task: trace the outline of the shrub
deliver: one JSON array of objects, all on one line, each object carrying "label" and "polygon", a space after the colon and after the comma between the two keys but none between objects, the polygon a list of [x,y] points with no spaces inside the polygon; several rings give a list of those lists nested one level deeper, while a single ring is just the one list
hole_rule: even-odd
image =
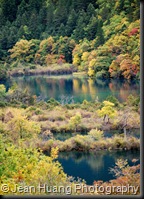
[{"label": "shrub", "polygon": [[119,104],[119,102],[117,98],[112,95],[111,95],[107,97],[106,100],[111,102],[116,106],[120,105]]},{"label": "shrub", "polygon": [[81,120],[82,117],[80,113],[76,113],[76,115],[70,118],[70,122],[69,123],[71,128],[72,126],[72,130],[73,128],[76,132],[78,124],[82,121]]},{"label": "shrub", "polygon": [[89,148],[89,145],[86,143],[85,136],[80,135],[76,135],[73,139],[75,143],[76,147],[75,145],[75,149],[81,150],[85,150]]},{"label": "shrub", "polygon": [[140,147],[140,140],[137,138],[131,136],[128,140],[129,145],[130,149],[139,149]]},{"label": "shrub", "polygon": [[93,129],[87,134],[95,140],[99,140],[103,138],[104,136],[103,131],[97,130],[98,129]]},{"label": "shrub", "polygon": [[34,95],[31,96],[26,89],[24,90],[20,89],[16,87],[17,88],[14,88],[10,89],[8,93],[7,92],[6,100],[11,103],[15,104],[16,103],[20,103],[20,102],[27,105],[34,105],[36,98],[36,96]]},{"label": "shrub", "polygon": [[42,114],[42,112],[38,107],[35,111],[35,114],[38,115]]},{"label": "shrub", "polygon": [[126,105],[133,106],[138,106],[140,103],[140,96],[136,97],[131,94],[127,97],[126,103],[128,104]]},{"label": "shrub", "polygon": [[61,151],[71,151],[71,150],[76,148],[76,144],[74,140],[72,139],[74,138],[71,138],[66,140],[60,144],[59,149]]},{"label": "shrub", "polygon": [[22,108],[26,109],[28,106],[24,104],[22,104],[21,107]]},{"label": "shrub", "polygon": [[30,111],[33,111],[37,109],[36,107],[31,106],[27,109]]},{"label": "shrub", "polygon": [[126,141],[125,143],[124,138],[120,137],[121,136],[114,135],[112,140],[114,148],[125,148],[126,146]]},{"label": "shrub", "polygon": [[46,102],[49,104],[55,106],[59,105],[59,102],[54,99],[55,98],[51,98]]}]

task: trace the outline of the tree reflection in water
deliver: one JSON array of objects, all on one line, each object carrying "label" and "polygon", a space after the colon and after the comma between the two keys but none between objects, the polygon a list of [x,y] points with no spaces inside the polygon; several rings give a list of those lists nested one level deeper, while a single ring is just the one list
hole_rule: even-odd
[{"label": "tree reflection in water", "polygon": [[112,95],[122,102],[122,101],[126,101],[127,97],[131,94],[135,96],[140,94],[140,89],[139,82],[130,82],[122,80],[108,79],[107,80],[91,79],[84,77],[79,77],[70,75],[58,76],[48,76],[44,75],[46,76],[30,76],[24,77],[12,78],[12,82],[16,82],[21,89],[23,89],[27,88],[28,90],[31,94],[39,96],[39,95],[43,96],[43,100],[47,100],[51,98],[51,97],[57,99],[55,100],[60,100],[60,96],[64,95],[65,96],[74,97],[74,101],[75,103],[79,102],[83,102],[84,99],[93,101],[98,97],[99,100],[102,101],[106,99],[109,95]]},{"label": "tree reflection in water", "polygon": [[[100,180],[107,181],[114,178],[114,177],[110,172],[110,168],[115,166],[115,164],[117,161],[117,159],[127,159],[130,165],[131,165],[131,160],[134,159],[139,159],[140,156],[139,151],[100,151],[87,153],[74,151],[70,151],[72,152],[61,152],[60,151],[58,160],[60,161],[63,167],[65,172],[69,175],[76,177],[84,178],[88,183],[92,184],[94,180]],[[136,162],[139,163],[139,162],[140,161]]]}]

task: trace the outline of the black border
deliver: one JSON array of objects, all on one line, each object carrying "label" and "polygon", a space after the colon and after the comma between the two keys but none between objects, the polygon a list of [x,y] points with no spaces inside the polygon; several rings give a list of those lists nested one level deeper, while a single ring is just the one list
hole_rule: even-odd
[{"label": "black border", "polygon": [[[144,86],[144,60],[143,62],[144,54],[144,1],[142,0],[140,0],[140,122],[140,141],[141,139],[140,146],[140,167],[141,173],[140,171],[141,176],[140,193],[142,193],[138,196],[128,195],[130,196],[114,195],[108,195],[100,196],[102,195],[96,196],[35,196],[37,195],[31,196],[6,196],[6,195],[1,197],[4,198],[15,198],[13,199],[22,198],[22,199],[29,198],[109,198],[115,198],[113,199],[120,198],[131,198],[129,199],[135,198],[139,198],[143,199],[144,197],[144,178],[143,173],[144,175],[143,166],[144,161],[143,150],[144,141],[143,136],[144,131],[143,128],[143,123],[144,125],[143,116],[144,112],[143,111],[143,106],[144,94],[143,96],[144,91],[143,88],[144,90],[143,84]],[[128,0],[130,1],[132,0]]]}]

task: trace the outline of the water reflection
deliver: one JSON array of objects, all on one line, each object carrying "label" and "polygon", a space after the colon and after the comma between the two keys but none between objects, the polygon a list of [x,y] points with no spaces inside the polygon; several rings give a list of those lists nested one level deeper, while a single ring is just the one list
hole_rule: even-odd
[{"label": "water reflection", "polygon": [[81,102],[85,99],[89,101],[90,100],[94,101],[97,97],[101,101],[105,100],[109,95],[113,95],[121,101],[125,101],[129,94],[138,95],[140,92],[140,87],[139,82],[130,82],[119,80],[105,80],[91,79],[84,77],[77,77],[70,75],[67,75],[63,76],[33,76],[12,78],[12,82],[16,82],[19,86],[20,88],[25,89],[25,88],[32,94],[39,96],[41,96],[42,99],[46,100],[52,97],[60,101],[62,95],[71,97],[72,96],[74,97],[74,101],[77,102]]},{"label": "water reflection", "polygon": [[105,151],[99,151],[95,153],[85,153],[73,151],[71,152],[63,152],[59,153],[59,159],[58,157],[59,162],[63,165],[64,170],[68,175],[73,176],[76,178],[79,177],[86,180],[87,184],[93,184],[94,180],[101,180],[106,181],[116,178],[109,171],[110,168],[115,166],[115,163],[118,159],[122,158],[123,159],[127,159],[130,165],[131,165],[131,160],[135,158],[135,159],[139,159],[140,155],[139,151],[111,151],[113,152]]}]

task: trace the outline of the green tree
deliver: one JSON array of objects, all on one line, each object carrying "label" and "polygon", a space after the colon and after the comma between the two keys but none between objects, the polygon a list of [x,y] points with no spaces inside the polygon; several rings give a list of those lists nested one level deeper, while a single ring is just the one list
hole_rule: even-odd
[{"label": "green tree", "polygon": [[87,21],[89,21],[92,16],[96,16],[97,14],[96,10],[93,4],[91,3],[90,3],[87,8]]},{"label": "green tree", "polygon": [[61,24],[58,31],[58,35],[61,36],[65,36],[65,27],[63,23],[61,23]]},{"label": "green tree", "polygon": [[78,10],[82,10],[86,11],[89,4],[92,3],[95,7],[96,5],[96,1],[94,0],[72,0],[72,5],[76,12],[80,11]]},{"label": "green tree", "polygon": [[29,23],[28,26],[30,33],[31,33],[30,38],[37,39],[40,37],[40,31],[42,30],[39,29],[38,20],[37,12],[34,10],[31,15],[29,19]]},{"label": "green tree", "polygon": [[72,52],[75,46],[75,41],[72,39],[66,36],[64,37],[60,36],[59,38],[55,43],[53,47],[53,52],[54,54],[63,55],[65,58],[66,62],[72,63]]},{"label": "green tree", "polygon": [[97,3],[99,7],[98,12],[100,16],[101,16],[103,21],[105,21],[113,15],[111,14],[115,14],[113,13],[111,12],[115,12],[115,10],[111,8],[114,7],[115,4],[115,0],[105,2],[105,0],[97,0]]},{"label": "green tree", "polygon": [[44,37],[45,40],[48,36],[52,35],[52,33],[54,29],[54,21],[53,23],[54,17],[54,11],[55,9],[53,4],[52,1],[48,1],[48,3],[45,8],[46,9],[46,13],[45,18],[43,21],[46,22],[46,26],[45,31],[46,37]]},{"label": "green tree", "polygon": [[88,40],[92,40],[96,37],[98,28],[98,18],[97,18],[94,16],[92,16],[89,21],[89,22],[85,28],[84,29],[86,37]]},{"label": "green tree", "polygon": [[[47,7],[46,6],[42,6],[37,17],[37,24],[38,22],[37,26],[39,26],[37,28],[39,32],[39,39],[41,37],[42,40],[42,34],[45,30],[48,25],[48,29],[49,29],[48,22],[49,24],[48,20],[48,18],[50,22],[51,18],[50,20],[50,14],[49,16],[49,17],[47,17],[48,13],[51,14],[49,12]],[[53,9],[51,7],[51,13],[53,13]],[[43,39],[45,39],[44,37]]]},{"label": "green tree", "polygon": [[99,18],[97,22],[97,29],[96,36],[95,47],[97,47],[104,44],[105,40],[104,37],[104,33],[103,28],[102,30],[103,24],[101,18]]},{"label": "green tree", "polygon": [[17,0],[10,0],[4,1],[6,0],[2,0],[1,3],[2,13],[4,18],[9,21],[12,22],[16,19],[17,7],[19,2],[20,2],[19,0],[17,4],[16,1]]},{"label": "green tree", "polygon": [[86,12],[85,14],[84,10],[81,10],[80,12],[79,10],[78,17],[75,30],[73,32],[72,38],[73,38],[78,42],[82,39],[86,38],[85,37],[85,33],[84,29],[86,25],[85,20],[86,16]]},{"label": "green tree", "polygon": [[72,34],[74,29],[75,29],[76,25],[77,15],[74,9],[72,9],[68,17],[68,19],[66,25],[66,29],[65,27],[66,31],[66,35],[68,36],[72,36],[70,35]]},{"label": "green tree", "polygon": [[[8,38],[9,36],[10,22],[7,21],[7,22],[4,27],[0,30],[0,44],[1,52],[4,58],[6,57],[8,53],[7,52],[8,48],[9,50]],[[2,57],[1,58],[2,60]]]},{"label": "green tree", "polygon": [[53,26],[55,27],[55,31],[58,31],[61,24],[62,22],[65,26],[67,19],[67,11],[65,5],[65,0],[59,0],[55,10],[54,15],[53,24],[54,22]]}]

